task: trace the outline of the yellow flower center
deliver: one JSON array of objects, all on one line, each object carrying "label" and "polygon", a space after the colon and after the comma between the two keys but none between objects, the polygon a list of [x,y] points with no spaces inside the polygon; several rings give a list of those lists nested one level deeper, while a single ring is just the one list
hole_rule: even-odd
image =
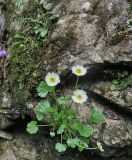
[{"label": "yellow flower center", "polygon": [[76,71],[79,75],[80,74],[82,73],[82,70],[79,68],[77,68]]},{"label": "yellow flower center", "polygon": [[50,76],[49,81],[52,83],[56,82],[56,78],[55,77],[51,77]]},{"label": "yellow flower center", "polygon": [[77,99],[82,100],[83,96],[80,94],[78,94],[77,97]]}]

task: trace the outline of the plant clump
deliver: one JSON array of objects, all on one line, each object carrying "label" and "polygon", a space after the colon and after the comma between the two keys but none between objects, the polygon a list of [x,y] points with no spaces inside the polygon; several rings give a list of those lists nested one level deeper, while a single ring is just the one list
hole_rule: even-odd
[{"label": "plant clump", "polygon": [[[79,65],[79,73],[78,71],[78,65],[72,68],[73,71],[77,71],[78,72],[73,72],[77,77],[77,81],[76,81],[74,90],[72,95],[65,95],[65,92],[62,96],[62,93],[57,91],[56,86],[61,82],[60,79],[59,75],[56,73],[52,72],[47,73],[46,78],[45,76],[45,81],[41,81],[37,89],[38,95],[43,99],[37,104],[35,112],[36,114],[36,119],[28,123],[27,127],[27,131],[31,134],[34,134],[38,132],[39,128],[39,127],[50,126],[50,133],[49,133],[51,137],[58,135],[60,136],[60,142],[56,142],[55,149],[59,152],[63,152],[68,148],[76,148],[76,147],[81,151],[86,149],[100,149],[100,151],[103,151],[102,145],[98,142],[97,141],[97,146],[95,148],[91,148],[89,147],[90,139],[94,132],[94,128],[95,124],[100,124],[102,123],[104,119],[103,112],[102,110],[96,107],[91,108],[90,112],[89,123],[84,125],[80,118],[77,114],[77,110],[72,106],[74,105],[77,107],[83,107],[83,103],[86,103],[88,99],[87,93],[83,90],[82,89],[78,89],[77,84],[78,86],[78,80],[79,76],[83,76],[86,74],[87,70],[83,66]],[[45,121],[46,123],[47,117],[49,118],[49,122],[48,124],[44,124]]]},{"label": "plant clump", "polygon": [[131,75],[126,75],[129,73],[125,72],[121,74],[120,75],[117,79],[115,79],[113,80],[111,85],[110,86],[110,90],[113,91],[119,91],[123,90],[129,86],[131,86],[132,84],[132,75],[130,74]]}]

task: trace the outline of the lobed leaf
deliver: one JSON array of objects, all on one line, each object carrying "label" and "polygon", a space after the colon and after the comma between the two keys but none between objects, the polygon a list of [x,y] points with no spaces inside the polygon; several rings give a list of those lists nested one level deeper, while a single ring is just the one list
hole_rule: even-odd
[{"label": "lobed leaf", "polygon": [[66,105],[70,104],[72,101],[71,97],[69,96],[63,96],[57,99],[57,100],[60,105],[64,105],[62,104]]},{"label": "lobed leaf", "polygon": [[21,11],[23,11],[25,3],[24,0],[19,0],[18,3],[18,9]]},{"label": "lobed leaf", "polygon": [[35,121],[31,121],[29,124],[28,122],[27,129],[26,128],[27,132],[31,133],[29,134],[33,134],[37,133],[38,129],[37,122]]},{"label": "lobed leaf", "polygon": [[50,106],[50,104],[48,100],[42,100],[42,101],[38,103],[36,110],[37,111],[41,113],[45,113],[49,110]]},{"label": "lobed leaf", "polygon": [[58,143],[56,143],[55,149],[59,152],[64,152],[65,151],[67,147],[66,144]]},{"label": "lobed leaf", "polygon": [[67,118],[68,120],[72,120],[75,115],[75,113],[71,108],[69,111],[68,109],[67,115],[68,113]]},{"label": "lobed leaf", "polygon": [[55,132],[50,132],[50,136],[53,137],[55,136]]},{"label": "lobed leaf", "polygon": [[45,113],[50,112],[51,106],[50,108],[50,104],[48,100],[44,100],[40,102],[39,102],[36,108],[36,116],[39,121],[43,119]]},{"label": "lobed leaf", "polygon": [[61,124],[58,130],[57,129],[57,134],[62,134],[63,133],[66,126],[64,125],[66,124]]},{"label": "lobed leaf", "polygon": [[46,82],[42,81],[41,81],[37,89],[38,95],[43,98],[43,97],[47,97],[45,96],[49,93],[47,92],[52,92],[54,89],[54,87],[51,87],[46,84]]},{"label": "lobed leaf", "polygon": [[45,37],[48,32],[48,29],[46,28],[38,28],[35,30],[35,34],[39,34],[41,37]]},{"label": "lobed leaf", "polygon": [[36,118],[40,121],[43,120],[44,116],[44,114],[42,113],[37,112],[36,114]]},{"label": "lobed leaf", "polygon": [[99,123],[103,122],[104,118],[103,111],[100,109],[95,107],[92,109],[91,122],[94,123]]},{"label": "lobed leaf", "polygon": [[67,139],[66,143],[67,141],[67,146],[73,148],[74,148],[79,144],[80,140],[78,138],[74,138],[72,139]]},{"label": "lobed leaf", "polygon": [[79,129],[78,131],[82,137],[87,137],[87,138],[91,136],[93,134],[93,130],[92,126],[88,125],[86,126],[85,126]]},{"label": "lobed leaf", "polygon": [[75,122],[71,124],[71,128],[77,131],[81,130],[82,128],[82,124],[78,121]]},{"label": "lobed leaf", "polygon": [[63,109],[60,113],[56,112],[58,111],[54,112],[53,117],[52,117],[54,121],[58,121],[64,117],[64,112]]}]

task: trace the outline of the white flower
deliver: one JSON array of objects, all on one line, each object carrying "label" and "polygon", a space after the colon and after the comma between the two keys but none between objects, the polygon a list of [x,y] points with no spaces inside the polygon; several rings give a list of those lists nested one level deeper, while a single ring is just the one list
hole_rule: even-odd
[{"label": "white flower", "polygon": [[82,76],[86,74],[87,70],[86,68],[85,68],[81,65],[76,65],[72,67],[72,73],[73,73],[78,76]]},{"label": "white flower", "polygon": [[98,141],[97,140],[97,145],[100,151],[103,152],[104,152],[104,150],[100,142]]},{"label": "white flower", "polygon": [[58,74],[53,72],[49,72],[49,74],[48,72],[45,78],[46,83],[50,86],[55,86],[60,83],[60,78]]},{"label": "white flower", "polygon": [[77,89],[77,91],[76,89],[73,93],[72,100],[77,103],[81,104],[87,101],[88,97],[86,94],[86,92],[82,90]]}]

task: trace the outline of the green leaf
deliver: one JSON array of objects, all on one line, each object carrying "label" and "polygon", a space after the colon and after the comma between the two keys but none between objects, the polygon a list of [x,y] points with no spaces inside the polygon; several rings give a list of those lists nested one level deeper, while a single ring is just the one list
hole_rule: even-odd
[{"label": "green leaf", "polygon": [[57,134],[62,134],[63,133],[66,126],[64,125],[66,124],[61,124],[58,130],[57,129]]},{"label": "green leaf", "polygon": [[55,122],[54,123],[60,119],[59,114],[55,109],[55,112],[52,113],[51,111],[51,121]]},{"label": "green leaf", "polygon": [[48,33],[48,29],[46,28],[38,28],[35,30],[35,34],[38,34],[42,37],[46,37],[44,36]]},{"label": "green leaf", "polygon": [[128,86],[128,81],[127,80],[125,81],[126,80],[122,81],[121,82],[117,87],[117,90],[122,90]]},{"label": "green leaf", "polygon": [[85,141],[81,140],[80,139],[79,150],[81,151],[89,147],[88,146],[88,145]]},{"label": "green leaf", "polygon": [[55,149],[59,152],[64,152],[65,151],[67,147],[66,144],[56,143]]},{"label": "green leaf", "polygon": [[88,144],[84,142],[80,144],[82,147],[86,149],[87,147],[88,149]]},{"label": "green leaf", "polygon": [[85,126],[78,130],[78,132],[79,132],[81,136],[86,137],[90,137],[93,133],[93,129],[90,125],[86,125],[88,126]]},{"label": "green leaf", "polygon": [[36,31],[35,29],[35,34],[37,34],[41,31],[38,29]]},{"label": "green leaf", "polygon": [[39,121],[43,120],[44,116],[44,114],[39,112],[36,113],[36,117]]},{"label": "green leaf", "polygon": [[24,0],[19,0],[18,3],[18,8],[21,12],[24,8],[24,4],[25,4]]},{"label": "green leaf", "polygon": [[26,128],[27,132],[31,133],[29,134],[33,134],[37,133],[38,129],[37,122],[35,121],[31,121],[29,124],[28,122],[27,129]]},{"label": "green leaf", "polygon": [[113,91],[117,89],[117,86],[114,84],[113,83],[110,87],[110,90]]},{"label": "green leaf", "polygon": [[64,117],[64,111],[63,110],[59,113],[56,111],[53,115],[53,119],[54,121],[58,121]]},{"label": "green leaf", "polygon": [[55,136],[55,132],[50,132],[50,136],[53,137]]},{"label": "green leaf", "polygon": [[52,92],[54,89],[54,87],[51,87],[46,84],[46,82],[42,81],[41,81],[37,89],[38,95],[43,98],[44,97],[49,93],[47,92]]},{"label": "green leaf", "polygon": [[127,79],[129,85],[132,85],[132,75],[130,75]]},{"label": "green leaf", "polygon": [[78,138],[74,138],[73,140],[78,146],[80,142],[80,139]]},{"label": "green leaf", "polygon": [[67,118],[69,120],[73,119],[73,118],[75,114],[75,112],[74,111],[70,109],[69,111],[68,109],[67,115],[68,113]]},{"label": "green leaf", "polygon": [[111,91],[117,90],[117,86],[119,82],[117,80],[113,80],[111,85],[110,88]]},{"label": "green leaf", "polygon": [[59,104],[61,105],[65,104],[63,105],[67,105],[72,102],[72,100],[70,96],[63,96],[57,99]]},{"label": "green leaf", "polygon": [[71,127],[73,129],[79,132],[80,135],[84,137],[90,137],[93,133],[93,129],[90,125],[84,126],[79,122],[76,122],[72,124]]},{"label": "green leaf", "polygon": [[41,113],[46,113],[50,107],[50,104],[48,100],[44,100],[40,102],[39,102],[37,106],[36,110]]},{"label": "green leaf", "polygon": [[46,37],[44,36],[48,33],[48,29],[42,29],[40,33],[41,37]]},{"label": "green leaf", "polygon": [[98,123],[96,124],[103,122],[104,118],[103,111],[100,109],[95,107],[92,109],[91,122],[94,123]]},{"label": "green leaf", "polygon": [[80,141],[80,143],[78,147],[79,151],[83,151],[83,150],[88,148],[88,144],[84,142]]},{"label": "green leaf", "polygon": [[76,146],[77,143],[78,145],[78,141],[75,140],[78,138],[73,138],[75,139],[67,139],[66,143],[67,141],[67,146],[73,148],[77,147]]},{"label": "green leaf", "polygon": [[49,114],[50,113],[56,113],[57,112],[55,108],[51,107],[48,109]]},{"label": "green leaf", "polygon": [[50,104],[48,100],[44,100],[40,102],[39,102],[36,108],[36,112],[37,118],[38,120],[42,120],[45,113],[49,112],[50,108],[51,108],[50,105]]},{"label": "green leaf", "polygon": [[48,93],[47,84],[46,83],[42,81],[39,85],[37,91],[39,96],[41,97],[45,97]]},{"label": "green leaf", "polygon": [[78,131],[79,130],[82,128],[82,124],[78,121],[75,122],[71,124],[71,128]]}]

